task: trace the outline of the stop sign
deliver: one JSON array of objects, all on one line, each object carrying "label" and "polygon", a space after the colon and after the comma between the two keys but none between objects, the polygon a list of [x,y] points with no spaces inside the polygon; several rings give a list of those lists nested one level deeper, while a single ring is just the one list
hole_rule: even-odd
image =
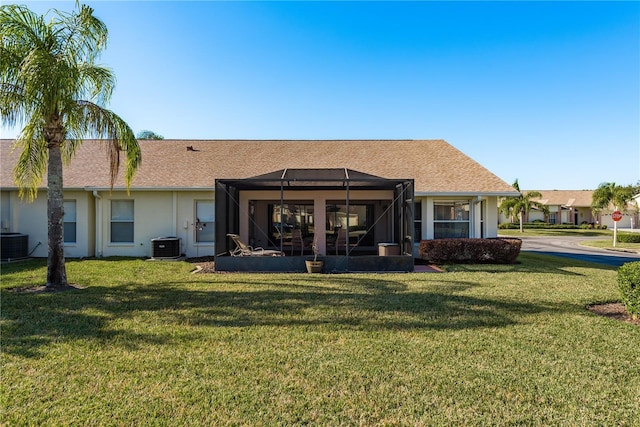
[{"label": "stop sign", "polygon": [[612,213],[612,217],[613,221],[620,221],[622,218],[622,213],[619,211],[615,211]]}]

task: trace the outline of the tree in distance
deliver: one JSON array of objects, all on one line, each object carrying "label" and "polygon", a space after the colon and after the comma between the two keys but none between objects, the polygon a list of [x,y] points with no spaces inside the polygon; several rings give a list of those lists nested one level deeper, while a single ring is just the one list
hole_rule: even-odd
[{"label": "tree in distance", "polygon": [[139,140],[164,140],[164,136],[155,133],[155,132],[148,130],[141,130],[135,137]]}]

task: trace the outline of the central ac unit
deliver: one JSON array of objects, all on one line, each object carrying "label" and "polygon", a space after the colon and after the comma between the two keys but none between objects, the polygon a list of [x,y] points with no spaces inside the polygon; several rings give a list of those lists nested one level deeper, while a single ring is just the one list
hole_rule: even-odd
[{"label": "central ac unit", "polygon": [[160,237],[152,239],[152,258],[179,258],[181,254],[181,245],[180,243],[181,239],[176,237]]}]

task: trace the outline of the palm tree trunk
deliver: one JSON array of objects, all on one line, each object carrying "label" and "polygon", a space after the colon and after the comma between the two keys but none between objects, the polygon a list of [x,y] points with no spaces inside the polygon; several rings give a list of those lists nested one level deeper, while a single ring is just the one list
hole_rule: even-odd
[{"label": "palm tree trunk", "polygon": [[[62,289],[68,286],[66,271],[64,252],[63,233],[63,217],[64,213],[63,182],[61,149],[60,146],[64,137],[62,127],[50,133],[45,131],[45,137],[48,141],[48,170],[47,174],[48,184],[47,202],[48,222],[48,254],[47,277],[47,288],[54,289]],[[51,135],[51,139],[46,137]]]},{"label": "palm tree trunk", "polygon": [[520,233],[523,233],[523,214],[521,210],[518,214],[518,216],[520,224]]}]

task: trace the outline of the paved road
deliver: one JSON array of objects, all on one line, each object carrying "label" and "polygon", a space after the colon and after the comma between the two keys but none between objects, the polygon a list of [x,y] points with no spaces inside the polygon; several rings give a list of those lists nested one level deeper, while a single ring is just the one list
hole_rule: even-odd
[{"label": "paved road", "polygon": [[580,241],[591,240],[602,240],[602,237],[545,236],[522,236],[523,241],[522,250],[565,257],[615,266],[619,266],[627,262],[640,261],[640,254],[634,253],[622,252],[588,247],[579,245]]}]

